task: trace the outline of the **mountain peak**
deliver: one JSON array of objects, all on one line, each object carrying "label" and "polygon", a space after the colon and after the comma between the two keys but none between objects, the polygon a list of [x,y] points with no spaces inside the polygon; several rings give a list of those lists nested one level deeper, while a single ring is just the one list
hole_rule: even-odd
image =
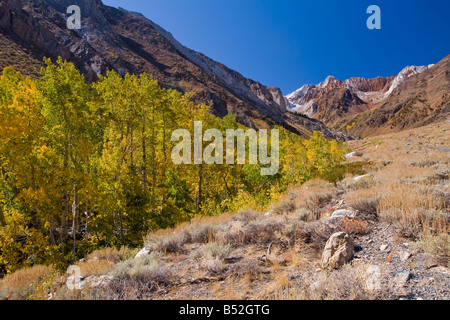
[{"label": "mountain peak", "polygon": [[[300,113],[315,118],[336,129],[345,130],[348,123],[354,123],[351,119],[360,114],[373,111],[387,105],[396,104],[393,108],[394,114],[389,116],[394,117],[398,110],[418,101],[424,101],[428,98],[435,97],[423,105],[423,109],[432,109],[426,112],[427,116],[434,115],[435,111],[441,112],[442,106],[448,105],[448,93],[444,92],[445,88],[450,89],[448,77],[443,76],[449,73],[449,56],[436,65],[432,64],[425,66],[409,66],[402,69],[398,75],[390,77],[379,77],[372,79],[367,79],[359,77],[353,77],[342,82],[329,75],[325,81],[317,85],[306,85],[286,96],[290,104],[289,112]],[[440,81],[436,89],[418,100],[414,100],[438,84],[437,81],[428,84],[428,74],[437,74]],[[400,104],[393,102],[398,96],[402,96],[404,91],[408,91],[412,87],[417,89],[409,96],[404,96],[406,103]],[[381,126],[387,121],[386,114],[380,115],[380,119],[372,122]],[[411,119],[408,126],[418,123],[421,119]],[[392,124],[393,129],[398,125]]]}]

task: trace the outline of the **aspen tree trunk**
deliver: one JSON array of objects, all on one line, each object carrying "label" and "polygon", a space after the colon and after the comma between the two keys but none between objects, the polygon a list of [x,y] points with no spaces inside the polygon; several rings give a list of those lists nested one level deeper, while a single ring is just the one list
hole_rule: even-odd
[{"label": "aspen tree trunk", "polygon": [[199,209],[202,202],[202,191],[203,173],[203,164],[200,164],[198,168],[199,177],[198,182],[198,191],[196,199],[196,208]]},{"label": "aspen tree trunk", "polygon": [[50,239],[52,244],[55,245],[56,245],[56,243],[53,231],[54,229],[54,225],[53,218],[51,218],[49,219],[50,227]]},{"label": "aspen tree trunk", "polygon": [[152,123],[153,121],[152,130],[152,207],[154,213],[156,210],[156,148],[155,143],[156,145],[155,138],[155,111],[153,108],[153,114]]},{"label": "aspen tree trunk", "polygon": [[[1,206],[0,207],[0,226],[4,227],[5,225],[6,227],[6,221],[4,215],[4,213]],[[0,171],[1,171],[2,178],[5,179],[6,179],[6,174],[4,168],[2,167]]]},{"label": "aspen tree trunk", "polygon": [[143,125],[142,130],[142,167],[141,171],[142,177],[142,187],[145,192],[146,189],[147,174],[146,161],[147,156],[146,153],[146,148],[145,129],[145,125]]},{"label": "aspen tree trunk", "polygon": [[133,146],[133,130],[132,125],[131,123],[129,128],[130,136],[130,163],[132,168],[134,166],[133,151],[134,153]]},{"label": "aspen tree trunk", "polygon": [[[62,193],[62,207],[61,234],[61,240],[63,245],[65,243],[68,232],[67,231],[67,219],[69,211],[69,199],[67,190],[64,189]],[[68,166],[68,149],[66,146],[66,151],[64,157],[64,175],[65,173],[66,175],[69,164]],[[66,184],[67,184],[65,179],[64,177],[63,183],[63,187],[66,188]]]},{"label": "aspen tree trunk", "polygon": [[76,259],[76,238],[78,230],[78,205],[79,207],[78,200],[78,191],[76,186],[74,186],[74,200],[72,206],[72,211],[73,221],[72,225],[73,237],[73,247],[74,263]]},{"label": "aspen tree trunk", "polygon": [[166,118],[164,110],[163,112],[163,149],[164,169],[164,173],[165,171],[167,161],[166,148]]},{"label": "aspen tree trunk", "polygon": [[[39,220],[37,214],[37,210],[34,204],[33,204],[31,212],[31,219],[32,227],[36,229],[39,229]],[[36,189],[36,182],[35,171],[35,167],[32,161],[31,162],[31,173],[32,175],[31,180],[31,184],[32,190],[35,191]]]},{"label": "aspen tree trunk", "polygon": [[1,206],[0,207],[0,225],[1,227],[5,227],[6,225],[6,221],[5,219],[3,210]]}]

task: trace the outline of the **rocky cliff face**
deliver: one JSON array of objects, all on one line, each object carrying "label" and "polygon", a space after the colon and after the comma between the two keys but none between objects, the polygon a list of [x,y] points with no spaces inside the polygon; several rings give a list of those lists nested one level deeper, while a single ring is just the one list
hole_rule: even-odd
[{"label": "rocky cliff face", "polygon": [[[27,74],[38,75],[43,56],[55,59],[59,56],[74,63],[90,82],[95,81],[108,70],[113,69],[123,76],[127,73],[139,74],[145,72],[151,74],[164,86],[185,92],[196,91],[195,102],[213,102],[212,112],[218,116],[223,116],[229,113],[235,113],[239,122],[251,128],[270,127],[277,123],[293,131],[309,137],[315,129],[327,132],[328,137],[347,139],[345,135],[336,136],[324,124],[302,117],[287,115],[289,103],[279,88],[267,87],[242,75],[211,59],[182,45],[168,32],[140,14],[106,6],[99,0],[0,0],[0,68],[10,65]],[[79,5],[82,17],[82,30],[68,30],[66,22],[68,15],[65,10],[71,5]]]},{"label": "rocky cliff face", "polygon": [[450,84],[448,75],[450,71],[449,65],[450,55],[436,65],[418,67],[413,66],[404,68],[397,76],[387,77],[379,77],[374,79],[352,78],[345,81],[341,81],[330,76],[323,82],[317,85],[306,85],[286,97],[290,101],[289,112],[304,114],[322,121],[327,125],[338,130],[348,130],[351,135],[362,135],[375,134],[415,127],[444,119],[448,116]]}]

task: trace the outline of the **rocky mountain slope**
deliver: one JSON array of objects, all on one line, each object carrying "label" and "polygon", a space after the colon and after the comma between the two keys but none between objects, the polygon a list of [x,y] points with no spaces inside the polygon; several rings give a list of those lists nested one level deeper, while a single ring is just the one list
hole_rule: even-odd
[{"label": "rocky mountain slope", "polygon": [[330,76],[323,82],[317,85],[306,85],[286,97],[290,103],[289,111],[304,114],[322,121],[327,125],[339,130],[348,130],[349,134],[364,136],[384,133],[418,127],[448,118],[450,114],[450,55],[435,65],[417,67],[413,66],[407,67],[396,76],[388,77],[379,77],[374,79],[352,78],[342,81]]},{"label": "rocky mountain slope", "polygon": [[[322,131],[329,138],[347,139],[346,136],[329,129],[319,121],[287,114],[288,102],[279,88],[267,87],[242,75],[211,59],[180,44],[171,34],[140,14],[106,6],[99,0],[1,0],[0,5],[0,68],[11,65],[28,75],[38,75],[44,56],[54,59],[59,56],[74,63],[89,81],[95,81],[110,68],[122,75],[129,73],[139,74],[145,72],[153,75],[163,86],[183,91],[196,91],[195,102],[213,102],[212,111],[216,116],[223,116],[229,113],[236,113],[238,121],[251,128],[269,127],[278,124],[302,135],[309,136],[316,130]],[[66,23],[68,16],[65,11],[71,5],[77,5],[81,8],[82,21],[80,30],[68,30]]]}]

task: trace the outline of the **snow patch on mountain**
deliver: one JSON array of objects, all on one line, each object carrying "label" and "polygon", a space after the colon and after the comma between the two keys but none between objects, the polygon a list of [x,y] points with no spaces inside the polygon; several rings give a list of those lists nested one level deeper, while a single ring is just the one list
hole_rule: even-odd
[{"label": "snow patch on mountain", "polygon": [[310,117],[314,117],[318,110],[316,99],[326,93],[326,92],[335,88],[345,88],[350,90],[355,94],[363,101],[371,104],[380,103],[387,99],[406,79],[414,75],[422,73],[434,66],[433,64],[426,66],[409,66],[403,69],[392,81],[387,91],[371,91],[369,92],[361,90],[358,86],[358,81],[364,81],[367,79],[359,78],[354,78],[348,79],[343,82],[337,79],[332,76],[328,76],[325,81],[315,85],[308,84],[303,86],[297,90],[286,96],[286,97],[289,102],[289,106],[288,110],[291,112],[304,114]]}]

